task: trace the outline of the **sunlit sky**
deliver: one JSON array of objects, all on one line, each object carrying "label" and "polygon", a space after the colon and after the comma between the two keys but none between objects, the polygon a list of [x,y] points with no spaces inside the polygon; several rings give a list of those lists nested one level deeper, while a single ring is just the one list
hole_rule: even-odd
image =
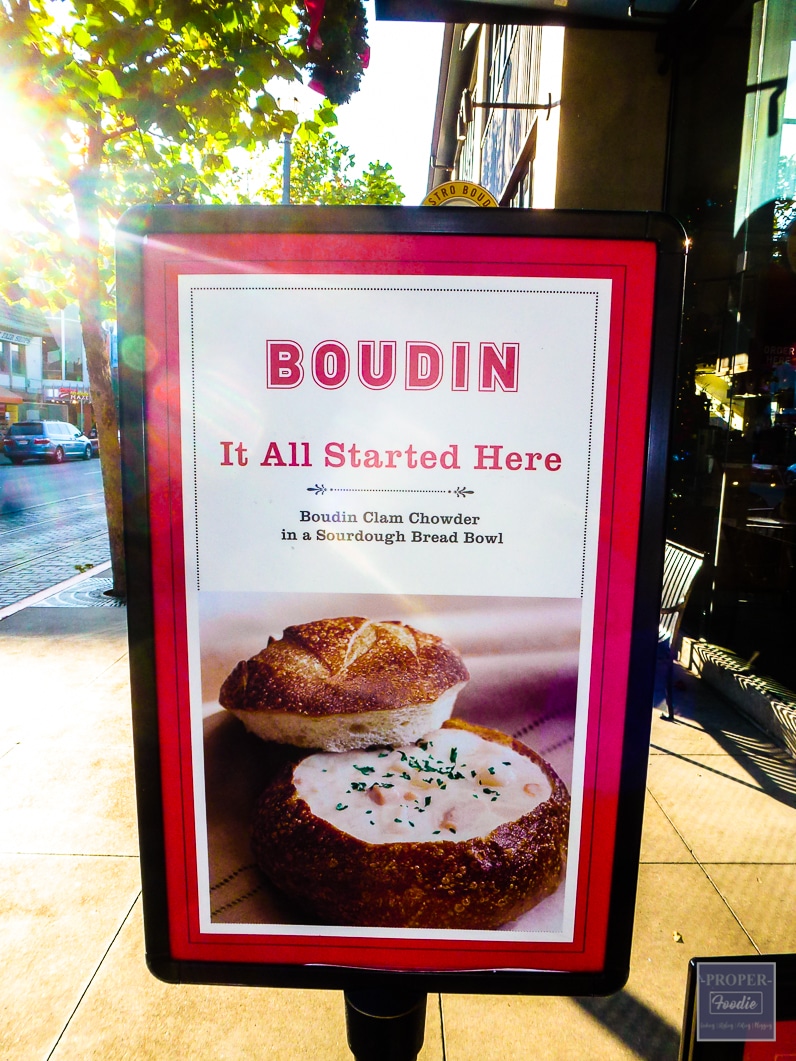
[{"label": "sunlit sky", "polygon": [[358,165],[377,160],[390,163],[406,196],[405,205],[418,205],[425,195],[444,25],[439,23],[376,22],[372,4],[367,4],[371,53],[370,65],[363,78],[360,92],[345,106],[339,109],[338,139],[355,151]]},{"label": "sunlit sky", "polygon": [[[363,77],[360,90],[348,104],[338,108],[337,138],[354,152],[358,172],[372,161],[389,162],[405,195],[405,205],[418,205],[425,194],[443,30],[442,24],[424,23],[376,22],[372,0],[366,0],[371,55],[370,64]],[[29,221],[18,207],[16,181],[41,171],[42,161],[37,149],[27,136],[23,101],[0,99],[0,141],[4,146],[5,165],[0,166],[0,232],[28,227]],[[299,117],[308,119],[321,100],[320,95],[308,89],[290,85],[280,92],[275,85],[274,95],[287,98],[298,97]]]},{"label": "sunlit sky", "polygon": [[42,165],[42,159],[37,147],[28,136],[23,109],[14,105],[15,101],[0,97],[0,141],[3,145],[4,160],[0,167],[0,232],[17,230],[28,226],[29,220],[17,203],[24,175],[40,172]]}]

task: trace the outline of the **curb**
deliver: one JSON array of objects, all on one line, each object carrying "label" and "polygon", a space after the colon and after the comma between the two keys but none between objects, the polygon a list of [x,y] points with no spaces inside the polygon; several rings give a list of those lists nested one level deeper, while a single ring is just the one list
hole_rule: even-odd
[{"label": "curb", "polygon": [[106,561],[64,581],[5,607],[0,610],[0,621],[20,611],[37,604],[55,594],[73,587],[88,579],[111,569],[111,561]]}]

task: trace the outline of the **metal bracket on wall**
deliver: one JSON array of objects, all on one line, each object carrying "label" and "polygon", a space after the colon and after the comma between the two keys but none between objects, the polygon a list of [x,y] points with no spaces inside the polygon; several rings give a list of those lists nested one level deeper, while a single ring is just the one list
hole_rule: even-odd
[{"label": "metal bracket on wall", "polygon": [[476,108],[488,110],[545,110],[549,119],[552,108],[561,105],[561,100],[553,101],[551,93],[548,93],[548,103],[512,102],[486,101],[478,102],[473,100],[469,90],[465,90],[462,97],[462,116],[465,122],[469,124],[473,117],[473,110]]}]

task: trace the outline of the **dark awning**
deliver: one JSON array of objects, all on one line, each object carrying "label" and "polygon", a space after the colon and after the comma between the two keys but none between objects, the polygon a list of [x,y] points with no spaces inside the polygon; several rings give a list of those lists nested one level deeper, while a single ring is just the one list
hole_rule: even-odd
[{"label": "dark awning", "polygon": [[614,26],[647,28],[651,25],[664,23],[693,3],[688,0],[376,0],[376,17],[380,20],[440,21],[449,23],[536,24],[552,24],[600,28]]}]

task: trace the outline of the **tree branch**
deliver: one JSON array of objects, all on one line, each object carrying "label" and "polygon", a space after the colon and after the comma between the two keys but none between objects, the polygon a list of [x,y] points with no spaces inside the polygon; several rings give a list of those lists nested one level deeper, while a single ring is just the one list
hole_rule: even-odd
[{"label": "tree branch", "polygon": [[111,132],[103,133],[102,139],[103,145],[111,141],[130,134],[134,133],[140,129],[136,121],[130,124],[119,128]]}]

